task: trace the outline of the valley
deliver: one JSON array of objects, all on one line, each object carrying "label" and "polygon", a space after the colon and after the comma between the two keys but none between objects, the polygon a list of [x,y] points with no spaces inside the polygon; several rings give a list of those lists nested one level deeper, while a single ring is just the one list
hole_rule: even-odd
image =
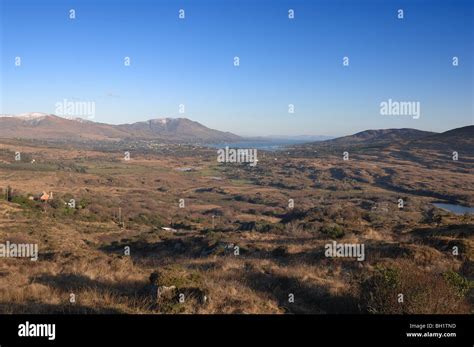
[{"label": "valley", "polygon": [[[344,140],[341,148],[333,140],[293,146],[281,151],[258,151],[258,163],[218,162],[218,150],[199,145],[164,143],[157,140],[77,143],[8,139],[0,140],[0,197],[8,197],[0,201],[0,239],[16,243],[38,244],[39,260],[4,258],[0,263],[0,312],[5,313],[429,313],[470,313],[473,307],[473,241],[473,214],[455,214],[432,205],[436,202],[473,206],[474,202],[473,154],[466,145],[459,150],[459,160],[452,161],[449,144],[442,152],[434,138],[415,146],[411,136],[396,144],[386,142],[378,132],[376,147],[369,141],[359,141],[357,146]],[[326,249],[336,241],[364,251],[357,257],[325,256]],[[36,200],[35,196],[52,191],[55,197],[47,202]],[[173,295],[156,295],[156,288],[172,288]],[[457,136],[457,140],[472,143],[472,138]],[[350,160],[343,160],[343,149],[350,152]],[[124,151],[130,151],[130,160],[124,160]],[[21,161],[15,161],[15,152],[21,152]],[[74,209],[67,204],[75,200]]]}]

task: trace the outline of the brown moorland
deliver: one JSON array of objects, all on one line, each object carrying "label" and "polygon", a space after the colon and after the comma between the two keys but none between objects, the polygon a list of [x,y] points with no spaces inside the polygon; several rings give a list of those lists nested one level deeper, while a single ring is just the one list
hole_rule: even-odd
[{"label": "brown moorland", "polygon": [[[451,161],[451,152],[428,146],[408,147],[404,144],[354,150],[345,162],[339,149],[305,146],[278,152],[259,152],[258,165],[216,162],[216,150],[198,146],[144,142],[76,145],[28,140],[3,139],[0,146],[0,242],[38,243],[39,257],[37,262],[16,258],[0,258],[0,313],[473,313],[474,230],[472,214],[457,215],[435,207],[433,201],[470,205],[474,204],[473,153],[462,153],[458,161]],[[365,260],[325,257],[325,245],[333,241],[365,244]],[[34,199],[39,193],[52,191],[55,197],[46,203]],[[156,296],[156,287],[170,288],[171,295]],[[124,152],[130,148],[131,160],[124,160]],[[15,151],[22,154],[20,161],[15,161]],[[72,199],[76,202],[73,208],[67,205]],[[402,304],[398,301],[400,292],[404,295]],[[399,208],[399,199],[403,199],[404,207]]]}]

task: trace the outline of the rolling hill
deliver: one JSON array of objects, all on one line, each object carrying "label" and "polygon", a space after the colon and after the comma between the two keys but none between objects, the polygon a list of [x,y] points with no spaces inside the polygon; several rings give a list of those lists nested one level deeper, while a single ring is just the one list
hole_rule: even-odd
[{"label": "rolling hill", "polygon": [[474,125],[473,125],[463,127],[454,129],[441,133],[435,134],[411,141],[403,147],[436,150],[453,150],[466,153],[474,154]]},{"label": "rolling hill", "polygon": [[434,134],[433,132],[423,131],[415,129],[405,128],[400,129],[390,129],[368,130],[351,135],[328,140],[314,143],[320,147],[332,147],[371,146],[379,146],[389,144],[401,143],[409,141],[421,139]]},{"label": "rolling hill", "polygon": [[433,150],[441,152],[452,151],[456,151],[471,155],[474,155],[474,125],[467,126],[446,131],[441,133],[437,133],[413,129],[391,129],[369,130],[364,131],[351,135],[324,141],[307,143],[296,147],[300,149],[314,151],[329,152],[345,150],[361,150],[368,151],[373,150],[380,151],[386,149],[398,151],[401,153],[413,153],[418,150]]},{"label": "rolling hill", "polygon": [[89,121],[79,118],[71,119],[60,117],[55,115],[35,112],[14,116],[6,115],[0,116],[0,138],[14,138],[48,140],[65,141],[114,141],[130,139],[135,140],[160,140],[168,142],[217,142],[222,141],[231,142],[241,139],[237,135],[208,128],[201,124],[185,118],[172,118],[156,119],[130,124],[114,125]]}]

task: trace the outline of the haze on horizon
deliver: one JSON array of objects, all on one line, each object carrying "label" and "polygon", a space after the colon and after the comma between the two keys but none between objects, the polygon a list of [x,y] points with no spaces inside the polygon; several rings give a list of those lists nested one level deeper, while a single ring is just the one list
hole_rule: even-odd
[{"label": "haze on horizon", "polygon": [[[143,0],[114,2],[110,1],[93,2],[84,0],[67,3],[57,0],[49,0],[38,3],[33,0],[1,0],[0,114],[18,114],[32,111],[55,113],[55,104],[64,100],[94,102],[96,111],[93,121],[112,124],[131,123],[156,118],[188,118],[211,128],[246,136],[285,135],[346,135],[369,129],[410,128],[440,132],[474,123],[473,30],[471,26],[474,5],[471,1],[458,0],[448,3],[438,0],[428,2],[370,1],[354,3],[347,1],[272,1],[272,7],[265,1],[183,1],[178,4],[171,1],[155,2]],[[418,120],[408,116],[381,116],[380,103],[389,100],[420,102],[422,114]],[[295,9],[295,19],[288,19],[288,9]],[[404,19],[397,19],[398,8],[404,9]],[[75,10],[76,18],[72,20],[68,17],[70,8]],[[185,9],[185,19],[178,19],[179,9]],[[451,60],[455,56],[459,58],[459,65],[454,67]],[[349,66],[342,66],[344,56],[349,57]],[[234,67],[235,56],[240,57],[240,66]],[[15,66],[15,57],[21,57],[21,66]],[[124,57],[130,57],[130,66],[124,66]],[[294,114],[288,112],[288,104],[294,104]],[[179,104],[185,105],[185,113],[179,113]]]}]

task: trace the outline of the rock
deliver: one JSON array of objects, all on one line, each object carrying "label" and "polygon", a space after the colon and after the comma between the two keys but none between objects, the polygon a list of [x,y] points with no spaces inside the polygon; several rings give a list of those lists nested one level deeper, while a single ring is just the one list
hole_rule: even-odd
[{"label": "rock", "polygon": [[158,286],[156,293],[156,300],[173,300],[175,297],[176,299],[176,286]]},{"label": "rock", "polygon": [[149,294],[155,302],[166,300],[172,300],[176,295],[176,286],[169,286],[161,285],[160,281],[162,277],[159,272],[154,272],[149,276],[150,283]]},{"label": "rock", "polygon": [[191,287],[193,288],[183,288],[179,290],[179,294],[184,294],[185,300],[191,299],[195,299],[199,304],[204,305],[208,303],[209,299],[209,294],[208,290],[199,288]]},{"label": "rock", "polygon": [[173,302],[178,303],[181,294],[184,295],[185,301],[190,300],[194,300],[198,302],[198,304],[203,305],[207,304],[209,300],[209,293],[207,289],[203,289],[196,287],[190,287],[178,288],[174,285],[165,286],[162,282],[162,275],[158,272],[153,272],[149,277],[150,283],[148,292],[151,297],[155,303],[159,307],[162,303]]}]

